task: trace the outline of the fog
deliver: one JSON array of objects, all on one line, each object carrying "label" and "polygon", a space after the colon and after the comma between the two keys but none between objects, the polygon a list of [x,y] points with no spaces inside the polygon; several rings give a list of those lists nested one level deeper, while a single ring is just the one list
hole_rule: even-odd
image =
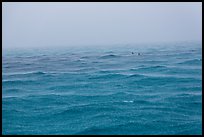
[{"label": "fog", "polygon": [[2,20],[3,48],[13,48],[13,49],[22,47],[26,48],[37,47],[54,47],[85,46],[89,45],[93,46],[125,44],[163,42],[188,41],[202,41],[202,2],[177,3],[161,3],[157,2],[153,3],[130,3],[132,2],[124,3],[120,2],[116,3],[73,3],[69,2],[65,3],[41,3],[3,2],[2,7]]}]

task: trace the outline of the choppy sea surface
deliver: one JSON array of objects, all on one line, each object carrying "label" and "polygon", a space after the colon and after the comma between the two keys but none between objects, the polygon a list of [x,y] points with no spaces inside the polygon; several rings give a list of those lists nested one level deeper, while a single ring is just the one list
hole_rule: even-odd
[{"label": "choppy sea surface", "polygon": [[164,44],[140,46],[128,45],[109,47],[76,48],[42,49],[35,49],[3,51],[2,60],[2,134],[102,134],[131,134],[142,135],[147,134],[151,135],[158,134],[202,134],[202,47],[201,43],[173,43],[169,44]]}]

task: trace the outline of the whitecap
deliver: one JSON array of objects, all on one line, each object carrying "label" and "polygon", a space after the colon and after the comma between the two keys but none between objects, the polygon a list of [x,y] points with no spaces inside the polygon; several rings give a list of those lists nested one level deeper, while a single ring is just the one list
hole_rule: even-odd
[{"label": "whitecap", "polygon": [[133,103],[135,101],[131,100],[129,101],[126,100],[122,102],[129,103]]}]

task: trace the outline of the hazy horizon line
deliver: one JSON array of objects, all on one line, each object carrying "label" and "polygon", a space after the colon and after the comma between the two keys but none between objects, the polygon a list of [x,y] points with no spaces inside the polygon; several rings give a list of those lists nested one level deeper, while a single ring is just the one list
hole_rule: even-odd
[{"label": "hazy horizon line", "polygon": [[[143,47],[152,45],[153,47],[160,46],[169,46],[169,44],[180,44],[184,43],[201,44],[202,46],[202,40],[189,40],[183,41],[184,40],[180,41],[169,41],[153,42],[146,42],[124,43],[107,44],[86,44],[82,45],[82,44],[75,45],[77,44],[70,45],[70,43],[67,47],[67,45],[44,45],[43,47],[41,46],[29,47],[21,46],[15,47],[15,49],[12,47],[3,47],[2,45],[2,51],[5,50],[12,50],[35,49],[61,49],[80,48],[111,48],[111,47],[115,48],[119,48],[128,46],[133,47]],[[166,44],[168,45],[165,45]]]}]

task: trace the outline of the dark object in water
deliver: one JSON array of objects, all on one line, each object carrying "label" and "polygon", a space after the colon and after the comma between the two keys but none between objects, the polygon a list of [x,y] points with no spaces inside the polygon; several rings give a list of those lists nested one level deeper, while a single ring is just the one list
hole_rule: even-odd
[{"label": "dark object in water", "polygon": [[[138,53],[137,56],[138,54],[138,56],[142,54]],[[134,52],[132,52],[130,53],[134,54]]]}]

